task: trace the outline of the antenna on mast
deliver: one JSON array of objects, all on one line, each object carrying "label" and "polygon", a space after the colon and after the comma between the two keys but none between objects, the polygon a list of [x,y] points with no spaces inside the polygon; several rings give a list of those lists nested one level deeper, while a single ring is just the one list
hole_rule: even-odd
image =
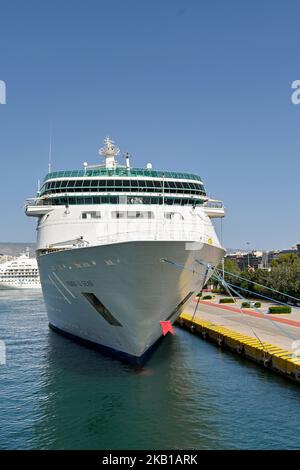
[{"label": "antenna on mast", "polygon": [[49,150],[48,161],[48,173],[52,172],[51,171],[52,157],[52,129],[50,126],[49,146]]},{"label": "antenna on mast", "polygon": [[106,168],[114,168],[117,166],[117,162],[115,158],[119,153],[121,151],[114,145],[114,141],[113,141],[108,137],[107,136],[104,140],[104,147],[99,150],[99,154],[105,158],[105,164]]}]

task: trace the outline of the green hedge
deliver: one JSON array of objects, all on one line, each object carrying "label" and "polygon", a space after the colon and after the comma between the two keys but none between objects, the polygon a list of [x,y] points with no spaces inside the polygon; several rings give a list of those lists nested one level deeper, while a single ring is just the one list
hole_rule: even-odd
[{"label": "green hedge", "polygon": [[268,313],[275,313],[273,314],[280,313],[291,313],[291,307],[287,306],[271,306],[273,307],[269,307],[269,309]]},{"label": "green hedge", "polygon": [[241,304],[241,308],[259,308],[261,307],[261,303],[259,302],[255,302],[253,306],[250,302],[244,302]]},{"label": "green hedge", "polygon": [[220,292],[220,289],[214,289],[216,288],[212,289],[212,293],[215,294],[220,294],[221,290]]},{"label": "green hedge", "polygon": [[220,304],[231,303],[235,303],[234,299],[230,298],[221,298],[219,301]]},{"label": "green hedge", "polygon": [[206,296],[202,297],[202,300],[208,300],[213,299],[213,296],[211,295],[204,295]]}]

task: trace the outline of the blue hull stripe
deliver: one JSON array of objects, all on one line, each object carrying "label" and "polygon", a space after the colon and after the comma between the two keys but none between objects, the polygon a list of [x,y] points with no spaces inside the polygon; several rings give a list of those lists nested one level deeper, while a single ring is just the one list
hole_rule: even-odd
[{"label": "blue hull stripe", "polygon": [[160,337],[149,349],[144,352],[142,356],[136,356],[114,349],[77,336],[63,330],[49,323],[49,327],[54,331],[74,341],[83,345],[99,351],[104,355],[113,357],[121,361],[127,363],[141,366],[148,360],[163,338],[164,337]]}]

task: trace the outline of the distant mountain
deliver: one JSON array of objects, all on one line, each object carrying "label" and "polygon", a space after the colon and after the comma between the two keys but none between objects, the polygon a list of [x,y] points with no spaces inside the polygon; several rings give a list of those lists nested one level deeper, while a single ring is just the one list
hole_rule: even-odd
[{"label": "distant mountain", "polygon": [[235,249],[231,248],[226,248],[227,254],[229,254],[233,253],[246,251],[245,249],[241,249],[239,248]]},{"label": "distant mountain", "polygon": [[36,256],[35,255],[36,244],[34,243],[24,242],[18,243],[0,242],[0,255],[2,254],[12,256],[16,256],[26,251],[27,248],[29,248],[30,257]]}]

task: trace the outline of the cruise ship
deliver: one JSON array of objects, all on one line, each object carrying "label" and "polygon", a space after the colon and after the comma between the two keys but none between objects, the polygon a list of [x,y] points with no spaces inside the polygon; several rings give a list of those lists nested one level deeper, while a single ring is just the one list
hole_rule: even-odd
[{"label": "cruise ship", "polygon": [[104,161],[91,165],[85,162],[80,170],[51,172],[47,174],[36,197],[26,201],[25,211],[28,216],[37,217],[37,256],[43,293],[49,320],[49,326],[58,332],[77,339],[131,362],[142,363],[162,336],[162,320],[174,323],[187,301],[202,288],[225,253],[218,239],[211,218],[224,216],[223,202],[208,199],[201,178],[195,174],[155,170],[149,162],[145,168],[132,168],[129,153],[125,154],[123,165],[118,162],[119,150],[111,139],[107,138],[99,152]]},{"label": "cruise ship", "polygon": [[15,258],[9,261],[0,264],[0,289],[40,289],[41,287],[38,267],[36,258],[30,258],[28,251]]}]

